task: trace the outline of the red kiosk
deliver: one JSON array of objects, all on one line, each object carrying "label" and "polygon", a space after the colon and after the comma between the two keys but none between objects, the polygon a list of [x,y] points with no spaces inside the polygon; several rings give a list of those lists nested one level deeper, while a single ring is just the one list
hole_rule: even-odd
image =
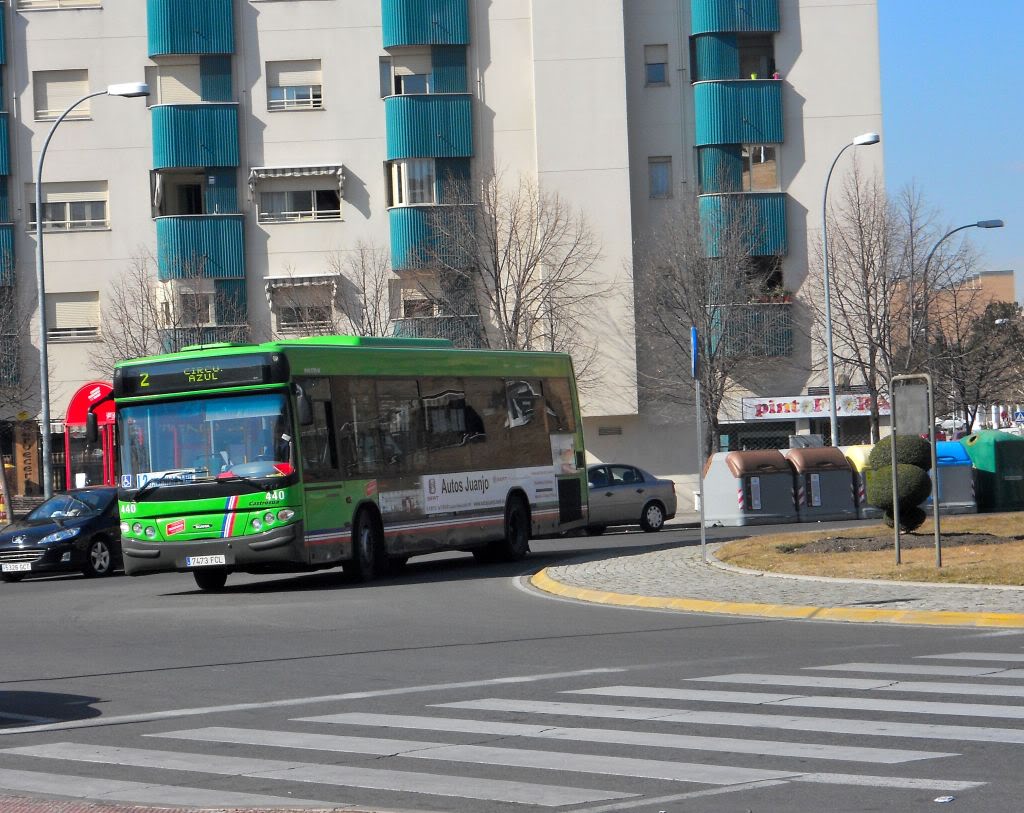
[{"label": "red kiosk", "polygon": [[[66,477],[67,488],[75,488],[90,485],[116,485],[114,433],[115,413],[111,384],[103,382],[91,382],[81,387],[72,398],[68,406],[65,423]],[[92,406],[104,400],[94,411],[99,429],[99,440],[93,444],[87,442],[87,416]]]}]

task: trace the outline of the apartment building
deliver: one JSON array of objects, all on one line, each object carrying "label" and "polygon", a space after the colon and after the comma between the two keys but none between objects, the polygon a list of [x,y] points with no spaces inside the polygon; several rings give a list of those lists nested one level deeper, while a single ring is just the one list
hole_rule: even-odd
[{"label": "apartment building", "polygon": [[[81,105],[58,127],[47,153],[43,180],[47,314],[53,430],[76,389],[93,379],[112,286],[134,268],[156,278],[157,313],[198,342],[303,334],[336,318],[346,281],[337,273],[368,247],[387,257],[393,270],[390,306],[399,335],[445,335],[446,320],[416,296],[423,246],[433,240],[431,211],[449,201],[448,182],[493,174],[531,177],[582,211],[601,243],[593,279],[622,293],[605,299],[588,320],[588,341],[603,354],[602,377],[583,403],[589,452],[597,459],[625,459],[680,480],[686,492],[696,470],[693,414],[667,415],[647,409],[637,383],[646,362],[636,349],[634,302],[627,280],[637,246],[670,206],[697,193],[702,214],[714,218],[728,197],[764,227],[757,251],[777,259],[782,287],[796,292],[807,276],[827,169],[838,151],[858,133],[882,130],[875,3],[838,4],[821,0],[89,0],[8,0],[3,10],[0,247],[6,258],[0,285],[20,294],[27,325],[2,340],[21,344],[20,370],[4,373],[26,381],[38,355],[34,266],[34,165],[48,130],[64,108],[85,94],[119,82],[146,80],[152,93],[146,100],[98,96]],[[770,391],[747,393],[751,398],[796,396],[815,384],[800,312],[794,312],[765,363],[779,367]],[[722,406],[734,448],[764,438],[821,430],[813,416],[769,423],[744,417],[741,397]],[[7,405],[7,421],[38,415],[38,399]],[[742,191],[717,189],[712,177],[724,168],[742,181]],[[881,146],[861,157],[870,170],[882,166]]]}]

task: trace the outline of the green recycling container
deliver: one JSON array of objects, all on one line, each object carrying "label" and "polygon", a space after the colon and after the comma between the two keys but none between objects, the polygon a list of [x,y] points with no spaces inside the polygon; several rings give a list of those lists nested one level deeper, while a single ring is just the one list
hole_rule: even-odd
[{"label": "green recycling container", "polygon": [[1024,509],[1024,438],[997,430],[980,430],[960,439],[960,443],[966,448],[976,475],[976,481],[978,510],[982,512],[1014,511]]}]

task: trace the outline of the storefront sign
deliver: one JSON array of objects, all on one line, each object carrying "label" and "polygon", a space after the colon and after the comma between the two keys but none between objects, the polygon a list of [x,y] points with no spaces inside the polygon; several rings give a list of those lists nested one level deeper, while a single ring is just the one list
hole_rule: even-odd
[{"label": "storefront sign", "polygon": [[[830,418],[830,402],[828,396],[796,396],[775,398],[742,398],[743,421],[769,421],[792,420],[803,418]],[[836,411],[838,417],[869,416],[871,407],[871,397],[866,395],[839,394],[836,399]],[[889,415],[891,410],[888,398],[879,395],[878,402],[879,415]]]}]

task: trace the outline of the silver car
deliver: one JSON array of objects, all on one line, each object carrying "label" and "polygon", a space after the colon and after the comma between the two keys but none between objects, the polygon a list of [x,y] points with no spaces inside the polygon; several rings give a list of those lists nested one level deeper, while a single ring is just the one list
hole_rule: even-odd
[{"label": "silver car", "polygon": [[665,521],[674,518],[677,506],[674,481],[657,478],[645,471],[632,465],[612,463],[588,466],[589,506],[589,523],[586,531],[593,535],[602,534],[608,525],[638,524],[646,532],[655,532],[662,528]]}]

